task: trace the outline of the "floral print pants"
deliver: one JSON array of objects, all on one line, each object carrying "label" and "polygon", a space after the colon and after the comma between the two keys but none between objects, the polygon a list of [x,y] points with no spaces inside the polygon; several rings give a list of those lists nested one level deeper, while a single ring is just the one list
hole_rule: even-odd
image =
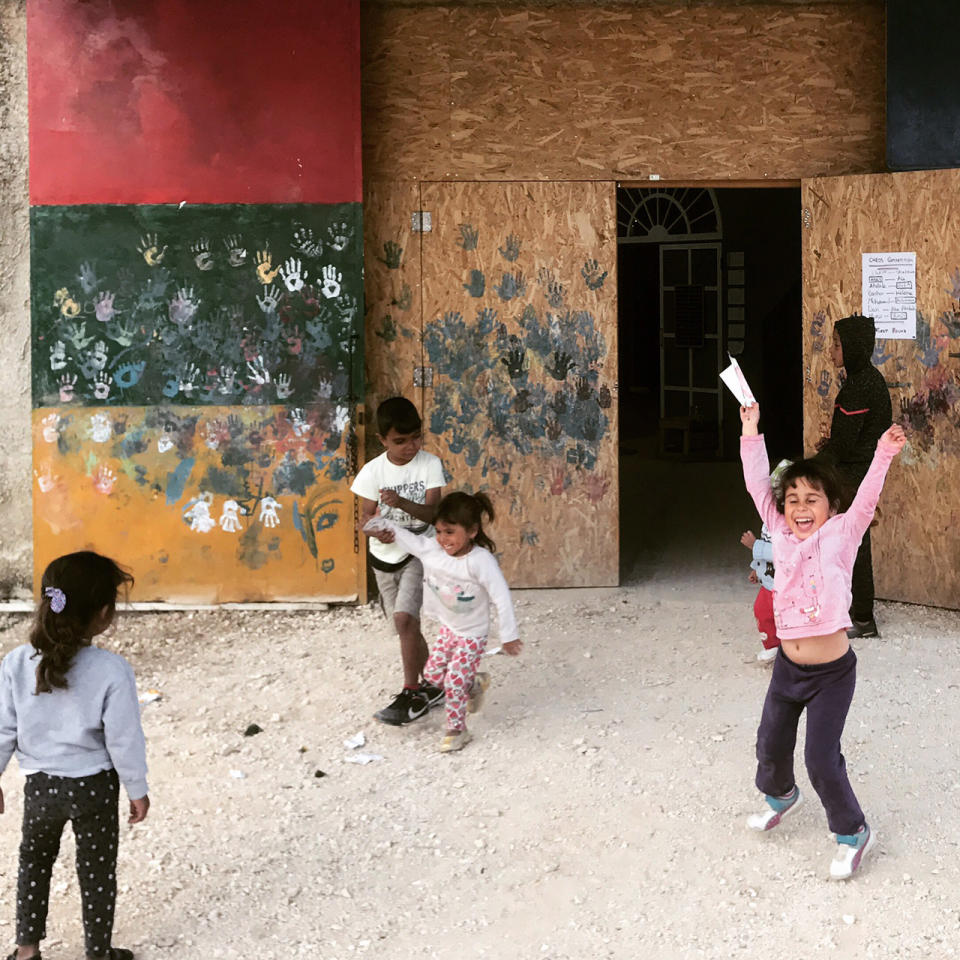
[{"label": "floral print pants", "polygon": [[447,729],[459,731],[465,729],[465,717],[469,695],[481,656],[486,648],[487,637],[474,638],[459,636],[445,626],[441,626],[438,637],[432,648],[430,656],[423,670],[423,677],[429,683],[443,686],[445,690]]}]

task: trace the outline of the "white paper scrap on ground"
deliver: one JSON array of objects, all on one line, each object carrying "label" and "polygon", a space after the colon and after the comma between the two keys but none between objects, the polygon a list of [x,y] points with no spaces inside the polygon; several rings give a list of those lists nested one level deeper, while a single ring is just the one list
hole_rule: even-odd
[{"label": "white paper scrap on ground", "polygon": [[485,650],[482,656],[490,656],[498,654],[502,651],[502,646],[499,645]]},{"label": "white paper scrap on ground", "polygon": [[355,749],[365,745],[366,740],[363,731],[359,731],[353,736],[343,741],[344,747],[348,749]]},{"label": "white paper scrap on ground", "polygon": [[344,758],[345,762],[361,764],[366,764],[385,759],[381,755],[366,753],[353,753]]},{"label": "white paper scrap on ground", "polygon": [[751,406],[756,402],[755,398],[737,361],[728,354],[731,364],[720,373],[720,378],[735,396],[741,406]]},{"label": "white paper scrap on ground", "polygon": [[162,697],[162,692],[154,689],[150,689],[138,696],[138,702],[142,705],[160,700]]},{"label": "white paper scrap on ground", "polygon": [[231,769],[229,772],[230,777],[236,779],[243,779],[247,776],[241,770]]}]

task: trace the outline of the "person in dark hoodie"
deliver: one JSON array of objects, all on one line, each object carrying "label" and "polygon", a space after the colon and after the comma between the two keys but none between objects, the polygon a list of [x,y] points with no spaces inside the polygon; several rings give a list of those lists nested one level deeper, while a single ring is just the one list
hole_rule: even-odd
[{"label": "person in dark hoodie", "polygon": [[[876,450],[877,441],[892,422],[892,407],[886,381],[872,362],[875,340],[875,323],[872,317],[853,315],[838,320],[834,326],[830,357],[837,367],[845,368],[846,378],[836,398],[829,439],[814,458],[833,464],[852,491],[856,490],[864,477]],[[874,590],[869,527],[863,537],[852,572],[852,603],[850,613],[853,626],[847,631],[850,638],[879,636],[873,610]]]}]

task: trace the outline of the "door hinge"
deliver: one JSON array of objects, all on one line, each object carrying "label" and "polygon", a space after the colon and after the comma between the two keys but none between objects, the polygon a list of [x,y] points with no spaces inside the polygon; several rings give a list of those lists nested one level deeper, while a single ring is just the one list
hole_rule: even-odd
[{"label": "door hinge", "polygon": [[431,212],[420,210],[412,212],[411,217],[411,232],[416,233],[427,233],[432,232],[432,217]]},{"label": "door hinge", "polygon": [[413,376],[414,386],[421,387],[432,387],[434,371],[433,367],[423,367],[415,366]]}]

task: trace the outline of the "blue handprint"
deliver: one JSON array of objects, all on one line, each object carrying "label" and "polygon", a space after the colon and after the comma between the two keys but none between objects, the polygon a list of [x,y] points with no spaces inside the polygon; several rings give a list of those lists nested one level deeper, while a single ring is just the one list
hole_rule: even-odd
[{"label": "blue handprint", "polygon": [[484,274],[481,270],[473,269],[470,276],[470,282],[462,285],[466,289],[472,297],[478,298],[483,296],[485,289],[485,278]]},{"label": "blue handprint", "polygon": [[474,228],[471,224],[461,223],[459,226],[461,236],[457,243],[466,251],[471,251],[477,249],[478,239],[478,230]]},{"label": "blue handprint", "polygon": [[597,259],[585,261],[581,273],[588,288],[592,290],[596,290],[602,287],[607,276],[607,271],[602,271]]},{"label": "blue handprint", "polygon": [[502,300],[507,301],[524,295],[526,291],[526,281],[521,271],[510,274],[504,273],[501,284],[493,287]]},{"label": "blue handprint", "polygon": [[499,253],[510,262],[515,262],[519,257],[521,245],[521,240],[511,233],[506,239],[504,247],[498,248]]},{"label": "blue handprint", "polygon": [[828,396],[832,382],[832,378],[829,372],[825,370],[821,371],[820,380],[815,390],[822,399]]},{"label": "blue handprint", "polygon": [[874,349],[871,360],[873,365],[878,367],[882,365],[894,355],[886,351],[887,339],[878,339],[875,343]]}]

